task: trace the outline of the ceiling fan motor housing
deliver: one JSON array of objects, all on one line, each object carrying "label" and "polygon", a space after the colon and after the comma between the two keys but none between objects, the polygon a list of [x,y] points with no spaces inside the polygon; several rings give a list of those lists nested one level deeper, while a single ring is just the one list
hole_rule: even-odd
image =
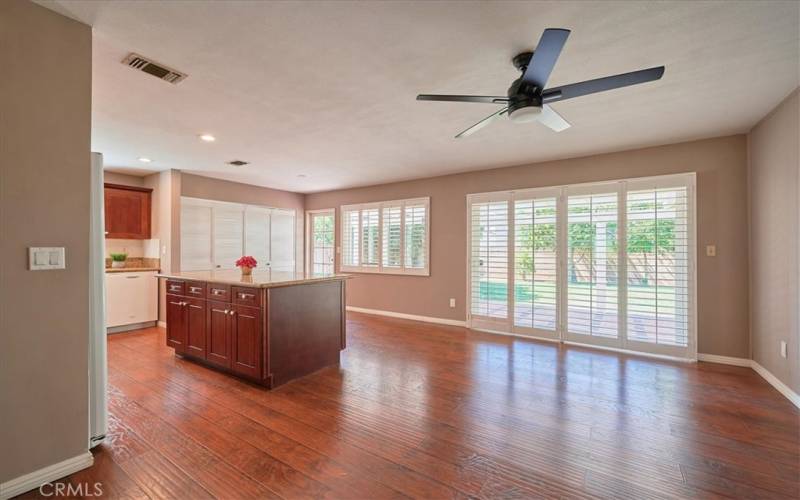
[{"label": "ceiling fan motor housing", "polygon": [[[508,112],[509,116],[513,121],[526,122],[535,121],[541,111],[542,102],[541,93],[542,89],[539,89],[534,85],[524,82],[522,76],[514,81],[508,90]],[[514,57],[512,61],[515,67],[524,74],[533,55],[533,52],[523,52]]]}]

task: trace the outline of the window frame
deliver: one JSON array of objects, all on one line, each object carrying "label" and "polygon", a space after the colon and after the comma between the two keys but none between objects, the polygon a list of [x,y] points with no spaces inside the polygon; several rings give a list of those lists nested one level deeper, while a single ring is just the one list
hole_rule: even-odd
[{"label": "window frame", "polygon": [[[340,225],[338,232],[339,242],[337,249],[339,268],[339,272],[398,275],[430,276],[430,248],[431,218],[430,197],[420,197],[415,198],[356,204],[340,205],[339,221]],[[425,209],[425,265],[421,268],[414,268],[406,267],[405,229],[406,205],[413,206],[423,205]],[[383,256],[384,240],[383,220],[384,208],[401,206],[400,217],[400,267],[384,266]],[[362,256],[364,250],[362,228],[362,210],[377,209],[379,234],[377,252],[379,264],[366,266],[362,264]],[[345,218],[347,213],[358,211],[358,266],[345,264],[345,254],[343,250],[345,238]]]}]

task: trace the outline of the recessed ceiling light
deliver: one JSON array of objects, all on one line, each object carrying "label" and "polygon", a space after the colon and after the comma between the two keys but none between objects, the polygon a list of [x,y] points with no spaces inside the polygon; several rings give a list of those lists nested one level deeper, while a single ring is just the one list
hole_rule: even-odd
[{"label": "recessed ceiling light", "polygon": [[203,134],[199,136],[200,139],[205,142],[213,142],[215,141],[215,137],[213,135],[209,134]]},{"label": "recessed ceiling light", "polygon": [[153,161],[149,158],[143,157],[138,158],[139,161],[145,163],[150,163]]}]

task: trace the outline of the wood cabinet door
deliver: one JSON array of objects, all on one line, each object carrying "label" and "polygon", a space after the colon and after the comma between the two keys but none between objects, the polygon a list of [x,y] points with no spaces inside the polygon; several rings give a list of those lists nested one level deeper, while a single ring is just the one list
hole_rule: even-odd
[{"label": "wood cabinet door", "polygon": [[187,336],[187,310],[184,299],[182,297],[167,295],[166,299],[167,307],[166,313],[167,329],[167,345],[174,348],[176,352],[182,354],[186,352]]},{"label": "wood cabinet door", "polygon": [[255,378],[261,378],[261,369],[263,356],[262,345],[261,309],[237,305],[232,305],[233,312],[232,369],[236,373]]},{"label": "wood cabinet door", "polygon": [[206,309],[206,360],[216,365],[228,368],[231,368],[231,336],[232,324],[231,305],[227,303],[215,301],[208,301]]},{"label": "wood cabinet door", "polygon": [[185,298],[184,301],[187,305],[186,307],[187,331],[187,339],[186,350],[187,354],[204,359],[206,358],[206,304],[203,299]]},{"label": "wood cabinet door", "polygon": [[149,189],[106,184],[104,192],[105,226],[106,238],[139,239],[150,239],[150,232],[151,205],[150,200],[151,193]]}]

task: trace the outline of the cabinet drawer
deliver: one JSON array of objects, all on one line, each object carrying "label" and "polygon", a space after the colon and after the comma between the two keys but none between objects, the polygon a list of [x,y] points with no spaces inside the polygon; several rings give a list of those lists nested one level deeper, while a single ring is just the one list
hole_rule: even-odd
[{"label": "cabinet drawer", "polygon": [[203,298],[205,298],[206,294],[206,282],[199,282],[189,281],[185,283],[185,292],[187,296],[193,296]]},{"label": "cabinet drawer", "polygon": [[181,281],[174,280],[168,279],[166,287],[167,285],[166,291],[168,294],[183,295],[185,294],[185,282]]},{"label": "cabinet drawer", "polygon": [[209,283],[207,286],[207,298],[219,301],[226,302],[230,302],[231,289],[230,285],[215,284]]},{"label": "cabinet drawer", "polygon": [[231,290],[232,298],[232,303],[255,307],[261,307],[261,291],[259,288],[245,287],[238,287],[234,286]]}]

